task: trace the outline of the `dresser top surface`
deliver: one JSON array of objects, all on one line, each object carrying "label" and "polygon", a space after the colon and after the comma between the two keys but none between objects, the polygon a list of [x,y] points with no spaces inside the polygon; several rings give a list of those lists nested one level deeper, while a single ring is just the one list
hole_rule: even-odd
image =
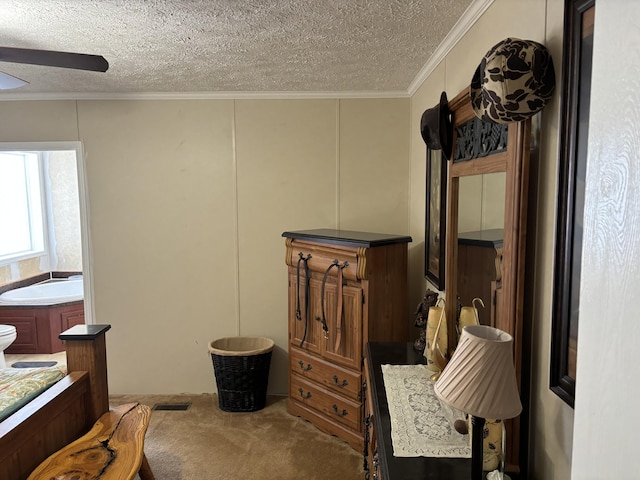
[{"label": "dresser top surface", "polygon": [[401,235],[354,231],[335,229],[310,229],[312,230],[286,231],[281,235],[286,238],[311,240],[337,244],[350,245],[354,245],[370,247],[395,244],[400,243],[407,243],[412,241],[411,236]]},{"label": "dresser top surface", "polygon": [[392,342],[377,343],[379,342],[367,343],[367,358],[371,379],[371,392],[373,403],[375,428],[378,441],[378,454],[384,478],[388,480],[464,480],[471,478],[471,459],[454,458],[412,457],[394,457],[393,452],[393,445],[391,435],[392,428],[381,366],[385,364],[402,365],[425,364],[425,360],[422,354],[414,350],[412,343]]},{"label": "dresser top surface", "polygon": [[458,243],[467,245],[484,246],[495,247],[503,245],[504,232],[503,229],[490,229],[486,230],[469,232],[462,232],[458,234]]}]

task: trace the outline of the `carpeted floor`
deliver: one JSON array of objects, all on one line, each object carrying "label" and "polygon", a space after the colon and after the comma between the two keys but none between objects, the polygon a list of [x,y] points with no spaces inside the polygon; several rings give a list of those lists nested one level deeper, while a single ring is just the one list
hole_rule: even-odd
[{"label": "carpeted floor", "polygon": [[365,477],[362,468],[362,455],[337,438],[324,434],[307,422],[286,412],[286,397],[270,397],[264,410],[250,413],[235,413],[220,411],[216,395],[200,395],[112,395],[109,400],[112,406],[136,401],[151,406],[166,403],[191,403],[191,407],[186,411],[153,410],[145,441],[145,453],[157,480],[260,480],[264,479],[293,480],[361,480]]}]

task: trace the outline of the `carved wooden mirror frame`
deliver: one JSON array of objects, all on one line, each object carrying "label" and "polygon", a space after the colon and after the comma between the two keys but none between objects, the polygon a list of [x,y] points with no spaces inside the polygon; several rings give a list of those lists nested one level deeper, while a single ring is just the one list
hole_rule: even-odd
[{"label": "carved wooden mirror frame", "polygon": [[[522,385],[523,363],[529,369],[529,359],[523,357],[523,339],[523,314],[524,276],[531,125],[531,120],[500,125],[483,122],[473,114],[468,87],[449,102],[454,124],[454,150],[448,163],[448,193],[447,202],[445,283],[446,295],[446,312],[448,332],[456,332],[456,316],[458,269],[458,226],[460,178],[469,176],[506,172],[505,190],[504,231],[501,275],[502,281],[501,294],[497,296],[495,327],[512,335],[514,339],[514,361],[524,409],[522,415],[507,422],[506,455],[507,471],[522,471],[526,470],[527,420],[524,416],[528,410],[527,385]],[[449,359],[456,346],[456,334],[448,334]],[[497,136],[506,137],[506,145],[502,144],[494,148],[491,144]],[[473,137],[473,146],[464,135]]]}]

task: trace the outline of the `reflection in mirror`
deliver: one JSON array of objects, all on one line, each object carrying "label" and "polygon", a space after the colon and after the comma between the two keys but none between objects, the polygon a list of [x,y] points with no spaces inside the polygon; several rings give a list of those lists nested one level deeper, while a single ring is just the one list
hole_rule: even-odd
[{"label": "reflection in mirror", "polygon": [[486,174],[459,178],[458,247],[457,296],[461,306],[470,307],[475,298],[481,299],[484,308],[476,301],[479,322],[484,325],[496,326],[502,323],[498,318],[497,299],[501,292],[501,264],[503,240],[506,176],[505,172]]}]

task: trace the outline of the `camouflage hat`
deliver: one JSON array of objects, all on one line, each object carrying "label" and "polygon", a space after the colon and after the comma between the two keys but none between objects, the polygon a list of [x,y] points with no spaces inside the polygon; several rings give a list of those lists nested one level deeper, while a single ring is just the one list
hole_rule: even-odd
[{"label": "camouflage hat", "polygon": [[544,107],[551,97],[555,86],[555,72],[550,52],[541,44],[533,41],[508,38],[497,44],[488,51],[477,68],[471,81],[470,96],[473,109],[477,117],[483,120],[502,124],[526,119],[534,115]]}]

